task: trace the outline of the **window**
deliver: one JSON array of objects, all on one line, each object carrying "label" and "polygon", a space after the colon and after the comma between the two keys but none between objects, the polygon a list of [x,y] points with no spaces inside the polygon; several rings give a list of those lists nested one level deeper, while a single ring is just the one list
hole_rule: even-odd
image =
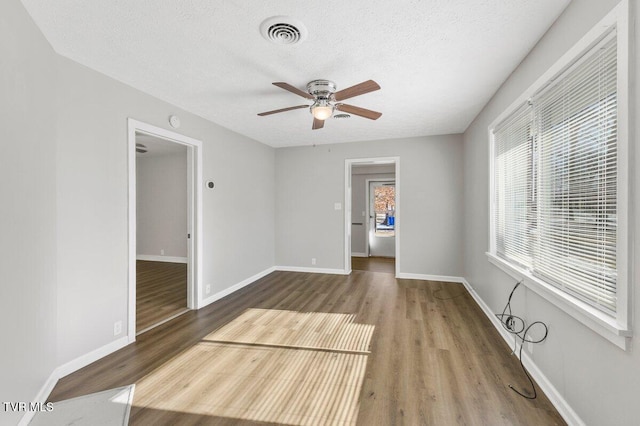
[{"label": "window", "polygon": [[535,289],[561,307],[569,306],[581,318],[586,316],[600,328],[605,328],[623,337],[629,334],[627,315],[627,201],[624,193],[628,185],[626,158],[620,154],[627,151],[626,130],[621,139],[619,99],[627,100],[627,93],[619,93],[622,80],[619,75],[619,30],[611,24],[606,31],[602,32],[583,49],[548,79],[540,81],[527,98],[512,108],[490,129],[492,138],[491,245],[489,256],[495,263],[517,272]]}]

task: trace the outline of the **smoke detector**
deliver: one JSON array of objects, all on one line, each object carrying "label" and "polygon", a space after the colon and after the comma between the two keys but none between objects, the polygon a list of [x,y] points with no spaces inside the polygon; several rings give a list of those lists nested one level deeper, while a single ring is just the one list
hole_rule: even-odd
[{"label": "smoke detector", "polygon": [[298,44],[304,41],[307,36],[307,30],[303,23],[293,18],[286,16],[274,16],[263,21],[260,26],[260,32],[265,39],[276,44],[283,45],[289,45]]}]

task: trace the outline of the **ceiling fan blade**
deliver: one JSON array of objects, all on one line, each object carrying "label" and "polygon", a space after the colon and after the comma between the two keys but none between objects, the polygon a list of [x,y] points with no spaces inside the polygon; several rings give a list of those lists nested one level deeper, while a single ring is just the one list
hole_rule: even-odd
[{"label": "ceiling fan blade", "polygon": [[309,105],[301,105],[297,106],[291,107],[281,109],[264,112],[257,114],[259,116],[264,116],[288,111],[298,109],[305,108],[309,108]]},{"label": "ceiling fan blade", "polygon": [[337,109],[344,112],[356,115],[373,120],[378,119],[382,114],[382,113],[350,105],[346,104],[336,104],[335,107]]},{"label": "ceiling fan blade", "polygon": [[323,128],[325,120],[321,120],[314,118],[312,128],[314,130]]},{"label": "ceiling fan blade", "polygon": [[281,88],[288,91],[308,99],[315,99],[314,96],[295,87],[287,83],[283,82],[274,82],[272,84]]},{"label": "ceiling fan blade", "polygon": [[335,93],[335,100],[339,101],[354,97],[374,91],[379,90],[380,86],[376,82],[372,80],[368,80],[361,83],[339,91]]}]

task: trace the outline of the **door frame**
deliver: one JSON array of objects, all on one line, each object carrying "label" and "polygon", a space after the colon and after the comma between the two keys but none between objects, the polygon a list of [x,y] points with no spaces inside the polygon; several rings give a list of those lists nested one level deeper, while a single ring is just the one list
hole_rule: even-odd
[{"label": "door frame", "polygon": [[143,122],[128,117],[128,314],[127,335],[129,343],[135,342],[136,338],[136,235],[137,228],[136,197],[136,133],[141,133],[183,145],[187,147],[187,228],[191,238],[188,239],[187,259],[187,308],[192,309],[198,309],[201,305],[202,285],[201,281],[202,273],[202,176],[202,141]]},{"label": "door frame", "polygon": [[[365,230],[367,237],[367,243],[365,249],[365,253],[368,258],[370,255],[370,244],[371,210],[371,201],[370,184],[373,182],[396,183],[396,178],[389,178],[385,179],[381,178],[372,178],[370,179],[365,179],[365,185],[366,209],[366,218],[367,220]],[[397,210],[397,193],[396,195],[396,212]],[[395,224],[394,229],[395,231]]]},{"label": "door frame", "polygon": [[352,272],[351,263],[351,233],[352,211],[352,187],[351,189],[352,169],[352,165],[375,165],[394,164],[395,168],[396,198],[396,210],[395,215],[396,219],[395,228],[396,233],[395,260],[395,273],[396,279],[399,275],[401,270],[400,244],[401,224],[401,216],[400,157],[398,156],[392,156],[388,157],[380,157],[349,159],[345,159],[344,202],[344,273],[348,275]]}]

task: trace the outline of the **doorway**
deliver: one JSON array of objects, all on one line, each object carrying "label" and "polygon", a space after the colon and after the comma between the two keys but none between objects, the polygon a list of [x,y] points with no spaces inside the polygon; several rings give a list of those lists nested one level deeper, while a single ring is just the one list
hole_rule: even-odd
[{"label": "doorway", "polygon": [[198,309],[201,300],[200,293],[201,213],[201,142],[191,138],[129,118],[129,282],[128,323],[127,327],[129,342],[135,341],[136,335],[153,328],[191,309]]},{"label": "doorway", "polygon": [[187,279],[189,259],[188,252],[188,230],[187,221],[188,211],[187,146],[151,135],[136,132],[136,335],[141,334],[188,311],[187,298]]},{"label": "doorway", "polygon": [[[383,158],[353,159],[345,160],[345,273],[350,273],[352,269],[382,271],[398,274],[400,270],[400,157],[385,157]],[[376,193],[379,200],[375,202]]]}]

